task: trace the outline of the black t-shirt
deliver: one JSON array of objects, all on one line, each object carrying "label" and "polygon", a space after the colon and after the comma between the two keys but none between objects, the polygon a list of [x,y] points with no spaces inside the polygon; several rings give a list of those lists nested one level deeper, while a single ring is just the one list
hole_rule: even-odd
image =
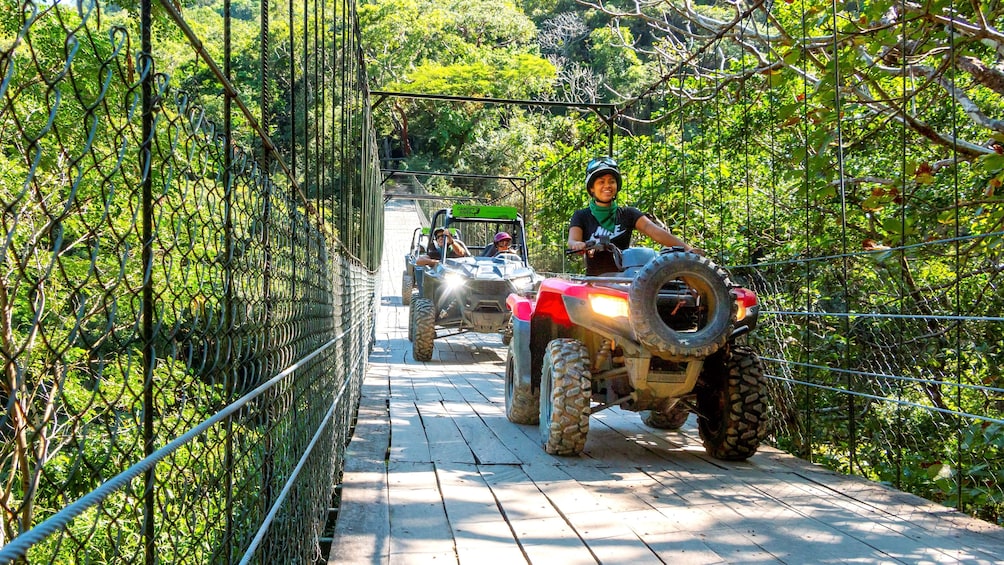
[{"label": "black t-shirt", "polygon": [[[620,249],[624,250],[630,246],[631,238],[636,222],[645,214],[638,209],[633,207],[617,207],[615,227],[612,233],[601,226],[588,208],[577,210],[571,218],[570,227],[580,227],[585,241],[592,237],[606,235],[610,236],[610,241]],[[598,252],[591,257],[585,254],[587,275],[598,275],[617,271],[612,252]]]},{"label": "black t-shirt", "polygon": [[[428,250],[427,255],[430,259],[438,260],[442,260],[442,252],[438,246],[433,246]],[[447,258],[455,258],[461,256],[457,254],[452,245],[449,244]]]}]

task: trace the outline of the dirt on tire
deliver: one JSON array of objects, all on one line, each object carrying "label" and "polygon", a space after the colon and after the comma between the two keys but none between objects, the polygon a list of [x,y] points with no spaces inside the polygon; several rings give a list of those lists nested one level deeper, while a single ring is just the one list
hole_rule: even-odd
[{"label": "dirt on tire", "polygon": [[699,433],[708,454],[722,460],[738,461],[747,459],[755,453],[766,434],[766,406],[765,379],[760,359],[752,349],[744,346],[735,346],[725,355],[720,355],[706,363],[703,381],[697,388],[698,418]]},{"label": "dirt on tire", "polygon": [[583,343],[574,339],[561,338],[550,341],[545,350],[541,380],[539,426],[545,452],[556,455],[576,455],[584,449],[589,427],[591,389],[589,352]]},{"label": "dirt on tire", "polygon": [[401,298],[403,305],[408,305],[412,302],[413,286],[413,278],[405,272],[402,276]]},{"label": "dirt on tire", "polygon": [[645,410],[640,413],[643,423],[647,426],[657,429],[678,430],[684,425],[690,414],[690,408],[682,403],[677,403],[669,411],[665,412],[650,410]]},{"label": "dirt on tire", "polygon": [[540,409],[540,391],[531,391],[532,386],[523,385],[517,382],[514,359],[511,352],[507,356],[505,378],[505,409],[507,420],[517,424],[538,424]]},{"label": "dirt on tire", "polygon": [[415,298],[411,304],[412,352],[414,359],[418,361],[427,361],[431,360],[434,348],[434,341],[436,336],[435,321],[435,309],[431,300],[424,298]]}]

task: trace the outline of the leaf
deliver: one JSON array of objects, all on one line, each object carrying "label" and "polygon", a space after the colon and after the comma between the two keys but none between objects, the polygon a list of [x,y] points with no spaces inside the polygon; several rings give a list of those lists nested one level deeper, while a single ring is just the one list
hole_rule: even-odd
[{"label": "leaf", "polygon": [[799,103],[794,103],[790,104],[786,104],[779,107],[778,114],[778,118],[781,120],[785,120],[793,116],[794,113],[803,107],[803,105]]},{"label": "leaf", "polygon": [[986,172],[995,173],[1004,169],[1004,155],[995,153],[980,157],[979,161]]},{"label": "leaf", "polygon": [[937,463],[927,467],[926,472],[929,479],[938,480],[951,478],[954,474],[951,466],[944,463]]}]

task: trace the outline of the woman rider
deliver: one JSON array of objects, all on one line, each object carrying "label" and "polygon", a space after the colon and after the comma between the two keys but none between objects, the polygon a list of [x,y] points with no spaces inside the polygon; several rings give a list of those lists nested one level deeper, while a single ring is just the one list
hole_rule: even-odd
[{"label": "woman rider", "polygon": [[[627,249],[630,245],[632,233],[636,229],[665,247],[681,247],[685,250],[703,255],[703,251],[688,244],[683,240],[654,222],[637,208],[617,205],[616,200],[622,181],[617,163],[610,157],[600,157],[591,160],[586,167],[586,187],[591,199],[588,207],[576,211],[571,218],[568,239],[568,248],[573,251],[581,251],[586,248],[585,240],[600,236],[609,236],[612,243],[622,250]],[[585,255],[587,275],[594,276],[618,271],[612,252],[598,250],[594,253]]]}]

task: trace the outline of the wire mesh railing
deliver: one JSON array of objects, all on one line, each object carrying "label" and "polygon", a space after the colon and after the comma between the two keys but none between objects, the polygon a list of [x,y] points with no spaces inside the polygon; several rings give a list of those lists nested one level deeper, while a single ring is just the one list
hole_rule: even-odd
[{"label": "wire mesh railing", "polygon": [[355,409],[375,321],[377,270],[382,247],[382,204],[352,2],[216,3],[182,7],[174,3],[6,2],[0,20],[0,198],[4,239],[0,291],[0,346],[5,374],[0,382],[0,562],[211,563],[309,562],[319,557],[319,544]]},{"label": "wire mesh railing", "polygon": [[[998,126],[984,119],[1000,112],[1000,87],[980,71],[997,63],[984,38],[999,18],[997,9],[955,1],[935,5],[892,2],[865,5],[824,2],[649,3],[627,13],[608,3],[580,2],[611,19],[611,30],[644,28],[659,46],[660,77],[639,97],[620,106],[614,152],[625,180],[618,203],[636,206],[663,220],[673,231],[731,269],[738,281],[758,291],[764,310],[758,331],[747,339],[760,350],[771,378],[773,443],[839,471],[885,482],[999,524],[1004,517],[1004,400],[1001,277],[1001,185],[1004,169]],[[608,152],[605,137],[582,135],[545,162],[529,186],[529,231],[540,234],[537,268],[563,269],[556,252],[567,236],[569,212],[586,202],[583,172],[588,159]]]}]

